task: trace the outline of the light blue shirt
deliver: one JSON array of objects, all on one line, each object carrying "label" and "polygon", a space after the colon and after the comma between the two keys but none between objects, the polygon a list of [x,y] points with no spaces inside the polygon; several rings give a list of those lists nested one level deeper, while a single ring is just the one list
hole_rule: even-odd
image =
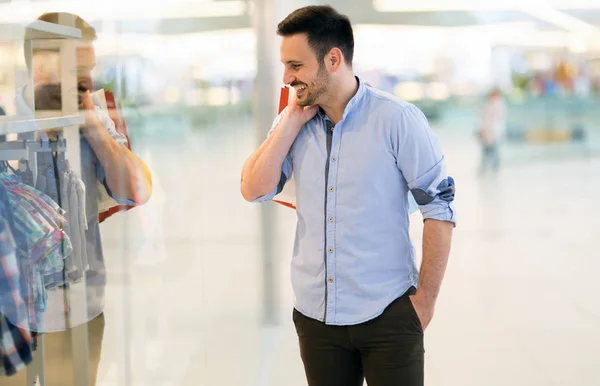
[{"label": "light blue shirt", "polygon": [[[294,178],[296,192],[297,226],[291,269],[296,309],[304,315],[331,325],[350,325],[362,323],[379,316],[390,303],[402,295],[412,286],[417,286],[419,274],[415,258],[415,250],[409,235],[409,190],[413,194],[424,218],[456,223],[454,204],[454,182],[447,174],[442,150],[423,113],[413,105],[365,85],[360,83],[356,94],[348,104],[339,123],[335,127],[322,110],[302,128],[283,163],[281,183],[273,192],[254,201],[261,202],[273,199],[290,178]],[[272,132],[286,111],[284,110],[274,121]]]}]

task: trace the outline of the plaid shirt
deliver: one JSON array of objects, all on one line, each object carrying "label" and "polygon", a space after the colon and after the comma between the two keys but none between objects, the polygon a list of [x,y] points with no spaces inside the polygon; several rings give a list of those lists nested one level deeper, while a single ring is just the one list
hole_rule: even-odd
[{"label": "plaid shirt", "polygon": [[32,336],[29,332],[10,323],[7,318],[0,314],[0,361],[2,362],[0,368],[0,375],[12,376],[32,362],[33,342]]},{"label": "plaid shirt", "polygon": [[28,332],[27,311],[22,296],[22,289],[19,279],[19,271],[16,253],[16,247],[8,221],[10,214],[6,206],[5,194],[0,194],[0,365],[0,375],[12,375],[25,367],[32,361],[33,339],[30,332]]},{"label": "plaid shirt", "polygon": [[[24,368],[32,362],[32,353],[35,347],[35,337],[26,329],[16,326],[5,316],[0,313],[0,376],[5,375],[13,375]],[[22,326],[24,323],[20,323]]]},{"label": "plaid shirt", "polygon": [[[31,187],[19,182],[18,178],[3,172],[0,176],[0,188],[4,191],[6,198],[5,207],[10,208],[10,228],[15,239],[22,289],[21,295],[27,307],[29,327],[30,331],[39,331],[43,326],[42,313],[46,310],[47,298],[46,286],[44,282],[44,276],[62,276],[64,265],[64,257],[72,252],[72,245],[67,235],[60,229],[60,225],[65,222],[64,211],[49,197]],[[59,281],[54,285],[64,283]]]}]

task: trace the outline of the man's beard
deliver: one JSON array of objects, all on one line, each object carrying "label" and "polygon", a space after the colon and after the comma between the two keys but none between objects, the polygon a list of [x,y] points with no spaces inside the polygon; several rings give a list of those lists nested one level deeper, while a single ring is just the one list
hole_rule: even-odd
[{"label": "man's beard", "polygon": [[326,70],[324,66],[325,65],[321,65],[315,79],[312,83],[310,89],[307,87],[306,91],[306,95],[304,99],[298,99],[298,106],[305,107],[315,105],[317,101],[317,99],[325,93],[328,87],[329,83],[329,78]]}]

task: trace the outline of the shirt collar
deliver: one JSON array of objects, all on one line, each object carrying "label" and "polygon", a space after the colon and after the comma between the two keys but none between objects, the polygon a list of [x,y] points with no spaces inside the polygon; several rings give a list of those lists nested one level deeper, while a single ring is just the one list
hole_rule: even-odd
[{"label": "shirt collar", "polygon": [[[344,120],[351,111],[357,106],[364,95],[366,91],[366,87],[363,83],[358,76],[355,76],[359,86],[357,91],[348,103],[343,113],[342,120]],[[319,108],[318,114],[321,118],[325,119],[329,119],[322,108]]]}]

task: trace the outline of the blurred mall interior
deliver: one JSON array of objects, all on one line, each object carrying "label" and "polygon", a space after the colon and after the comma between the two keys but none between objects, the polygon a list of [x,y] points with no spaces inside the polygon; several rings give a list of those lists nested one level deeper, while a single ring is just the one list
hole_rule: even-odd
[{"label": "blurred mall interior", "polygon": [[[442,144],[450,173],[457,182],[456,206],[458,215],[449,265],[434,318],[426,334],[426,386],[595,386],[600,384],[600,280],[600,255],[593,239],[600,221],[596,208],[600,178],[600,5],[595,0],[567,0],[483,2],[472,0],[421,0],[415,3],[390,0],[332,0],[327,3],[351,18],[355,34],[354,71],[363,81],[421,107]],[[6,116],[0,116],[0,133],[9,143],[17,138],[8,128],[19,115],[15,97],[29,78],[24,57],[24,28],[44,12],[73,12],[89,22],[97,32],[94,89],[113,92],[133,150],[152,170],[153,194],[148,204],[110,217],[100,225],[108,282],[98,386],[302,386],[306,382],[291,316],[293,297],[289,277],[296,218],[293,210],[277,204],[249,204],[242,199],[239,189],[241,166],[265,136],[275,115],[283,73],[275,27],[291,10],[316,2],[306,0],[118,0],[0,0],[0,105]],[[481,173],[482,150],[477,133],[486,98],[491,89],[499,89],[507,108],[506,129],[500,144],[501,163],[498,172]],[[423,222],[418,212],[411,215],[411,234],[419,256]],[[64,366],[64,377],[73,378],[74,366]]]}]

